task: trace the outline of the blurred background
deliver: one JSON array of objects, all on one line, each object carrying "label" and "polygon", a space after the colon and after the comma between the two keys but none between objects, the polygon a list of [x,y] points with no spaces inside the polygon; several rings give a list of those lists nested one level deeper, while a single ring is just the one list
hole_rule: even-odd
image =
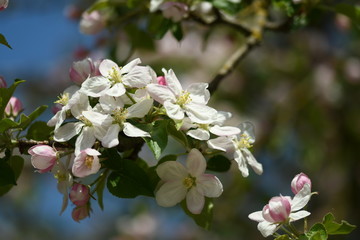
[{"label": "blurred background", "polygon": [[[165,209],[156,205],[154,199],[143,197],[132,199],[119,199],[106,192],[104,202],[105,208],[102,212],[96,202],[92,204],[93,212],[90,218],[77,223],[71,219],[71,206],[60,216],[62,196],[56,189],[56,181],[51,174],[36,173],[28,160],[17,185],[0,200],[0,239],[107,239],[111,240],[134,239],[262,239],[256,223],[248,219],[248,214],[262,209],[271,197],[281,194],[292,196],[290,182],[297,173],[304,172],[312,179],[313,190],[320,194],[312,197],[307,209],[312,213],[309,219],[310,224],[319,221],[330,210],[338,220],[344,219],[353,224],[360,226],[360,163],[357,150],[360,144],[360,31],[344,16],[320,12],[307,27],[285,33],[266,31],[262,43],[249,53],[230,76],[224,79],[212,97],[210,105],[220,110],[233,112],[233,117],[228,124],[235,125],[248,120],[255,124],[257,139],[252,152],[263,165],[265,171],[260,177],[251,171],[249,178],[243,178],[235,167],[229,173],[217,174],[224,186],[224,193],[215,202],[213,226],[210,231],[202,230],[188,217],[184,214],[179,206]],[[151,65],[159,74],[162,67],[173,69],[184,86],[192,82],[210,82],[222,65],[241,44],[241,36],[224,27],[215,28],[205,44],[203,40],[208,31],[198,24],[184,23],[184,39],[179,42],[169,33],[162,40],[142,45],[139,50],[132,52],[129,38],[122,33],[110,34],[106,30],[94,36],[79,33],[78,12],[85,9],[75,9],[72,1],[10,0],[9,7],[0,13],[0,32],[5,35],[13,50],[0,45],[0,75],[6,79],[8,86],[18,77],[27,81],[20,85],[15,95],[22,100],[26,114],[43,104],[51,106],[40,118],[45,122],[52,116],[51,107],[59,94],[71,84],[68,71],[73,62],[89,56],[96,60],[110,56],[120,62],[140,56],[144,65]],[[152,165],[155,160],[145,145],[140,155]],[[360,237],[358,229],[348,236],[332,238],[354,240]],[[178,150],[175,145],[167,148],[168,153]],[[86,6],[87,1],[82,1],[82,6]]]}]

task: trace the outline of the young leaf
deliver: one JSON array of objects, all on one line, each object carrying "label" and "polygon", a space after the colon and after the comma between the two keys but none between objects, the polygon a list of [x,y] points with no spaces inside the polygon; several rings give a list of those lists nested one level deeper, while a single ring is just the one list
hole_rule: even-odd
[{"label": "young leaf", "polygon": [[310,240],[327,240],[328,236],[328,235],[325,228],[323,224],[319,223],[316,223],[316,224],[312,226],[310,230],[306,233],[305,234],[308,238]]},{"label": "young leaf", "polygon": [[[22,157],[18,156],[12,156],[7,163],[11,168],[15,176],[15,180],[17,180],[19,177],[22,171],[24,163],[24,159]],[[8,192],[13,186],[13,184],[8,184],[10,185],[1,186],[0,189],[0,196],[2,196]]]},{"label": "young leaf", "polygon": [[52,127],[47,126],[46,122],[40,121],[36,121],[38,122],[34,122],[29,128],[26,137],[27,139],[31,139],[39,141],[49,139],[50,135],[54,128]]},{"label": "young leaf", "polygon": [[171,27],[171,31],[174,37],[179,41],[181,41],[183,37],[183,31],[181,25],[181,23],[173,23]]},{"label": "young leaf", "polygon": [[107,171],[103,173],[102,174],[99,181],[98,181],[96,185],[96,189],[97,199],[99,206],[101,209],[102,210],[104,209],[103,198],[103,194],[106,183],[107,175]]},{"label": "young leaf", "polygon": [[203,210],[202,211],[200,214],[194,214],[190,212],[187,208],[186,204],[186,200],[185,200],[181,202],[181,206],[186,214],[192,218],[198,226],[199,226],[207,230],[208,230],[211,228],[211,224],[213,216],[213,209],[214,205],[212,199],[208,198],[206,198]]},{"label": "young leaf", "polygon": [[4,35],[0,33],[0,44],[2,44],[6,46],[11,49],[12,49],[12,48],[7,41]]},{"label": "young leaf", "polygon": [[325,215],[322,222],[325,227],[326,230],[329,235],[339,235],[348,234],[352,232],[356,227],[355,225],[352,225],[347,222],[343,220],[339,223],[335,222],[335,218],[332,213],[329,213]]},{"label": "young leaf", "polygon": [[[282,235],[277,237],[273,240],[291,240],[291,238],[287,235]],[[304,238],[303,240],[307,239],[308,238]]]},{"label": "young leaf", "polygon": [[222,155],[217,155],[210,158],[207,163],[207,170],[219,172],[225,172],[229,170],[231,165],[231,161],[226,157]]},{"label": "young leaf", "polygon": [[152,138],[145,138],[145,140],[147,144],[153,153],[156,159],[159,159],[164,149],[166,148],[168,140],[167,125],[168,127],[169,120],[160,120],[155,122],[150,133],[151,137]]},{"label": "young leaf", "polygon": [[8,163],[3,160],[0,160],[0,187],[3,187],[9,185],[16,185],[16,183],[15,174],[13,170]]},{"label": "young leaf", "polygon": [[10,119],[6,118],[1,120],[0,121],[0,132],[3,132],[11,128],[14,128],[18,126],[18,123],[17,123]]}]

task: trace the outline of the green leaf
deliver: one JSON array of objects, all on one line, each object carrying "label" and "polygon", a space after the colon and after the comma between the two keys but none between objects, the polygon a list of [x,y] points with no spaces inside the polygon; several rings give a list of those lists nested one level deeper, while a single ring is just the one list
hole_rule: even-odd
[{"label": "green leaf", "polygon": [[155,39],[162,39],[163,37],[168,31],[171,28],[172,24],[171,20],[163,18],[162,15],[156,15],[154,14],[150,16],[149,20],[149,24],[148,28],[149,32],[153,37]]},{"label": "green leaf", "polygon": [[19,124],[10,119],[6,118],[1,120],[0,121],[0,132],[3,132],[11,128],[14,128],[18,126]]},{"label": "green leaf", "polygon": [[16,88],[20,83],[25,82],[24,80],[17,80],[19,79],[15,80],[14,84],[12,85],[8,88],[0,88],[0,99],[1,97],[0,106],[0,119],[3,119],[4,115],[4,111],[6,107],[6,106],[14,92]]},{"label": "green leaf", "polygon": [[277,237],[273,240],[291,240],[291,238],[287,235],[282,235]]},{"label": "green leaf", "polygon": [[231,165],[231,161],[226,157],[222,155],[217,155],[210,158],[207,163],[207,170],[219,172],[225,172],[229,170]]},{"label": "green leaf", "polygon": [[198,226],[199,226],[207,230],[208,230],[212,227],[211,226],[213,215],[213,209],[214,205],[212,199],[208,198],[206,198],[203,210],[202,211],[200,214],[194,214],[189,211],[186,205],[186,200],[184,200],[181,202],[181,206],[186,214],[192,218]]},{"label": "green leaf", "polygon": [[145,138],[145,141],[153,153],[156,159],[159,159],[164,149],[166,148],[168,140],[168,136],[167,127],[169,123],[169,120],[159,120],[154,123],[150,132],[151,138]]},{"label": "green leaf", "polygon": [[100,180],[97,182],[96,189],[97,199],[99,206],[102,210],[104,209],[103,198],[103,194],[106,183],[107,175],[106,173],[102,173]]},{"label": "green leaf", "polygon": [[352,232],[356,227],[355,225],[350,224],[347,222],[343,220],[339,223],[335,222],[335,218],[332,213],[329,213],[325,215],[323,219],[323,225],[324,225],[326,230],[329,235],[339,235],[348,234]]},{"label": "green leaf", "polygon": [[7,41],[4,35],[0,33],[0,44],[2,44],[6,46],[11,49],[12,49],[12,48]]},{"label": "green leaf", "polygon": [[[22,171],[24,163],[24,159],[22,157],[18,156],[12,156],[7,163],[10,167],[15,177],[15,181],[18,179]],[[13,184],[8,184],[10,185],[1,186],[0,189],[0,196],[2,196],[8,192],[13,186]],[[0,173],[0,177],[2,174],[3,173]]]},{"label": "green leaf", "polygon": [[189,145],[187,137],[184,133],[183,131],[177,129],[174,122],[172,121],[171,121],[168,126],[168,133],[177,141],[182,144],[186,149],[188,145]]},{"label": "green leaf", "polygon": [[241,8],[241,4],[237,3],[234,3],[228,0],[213,0],[212,3],[212,5],[216,8],[225,12],[231,15],[233,15],[237,13]]},{"label": "green leaf", "polygon": [[316,224],[312,226],[310,230],[306,233],[305,234],[308,238],[310,240],[327,240],[328,236],[324,225],[320,223],[316,223]]},{"label": "green leaf", "polygon": [[179,41],[181,41],[183,37],[183,32],[180,21],[179,23],[172,23],[171,30],[172,33],[175,38]]},{"label": "green leaf", "polygon": [[40,121],[36,121],[38,122],[34,122],[29,128],[26,137],[27,139],[31,139],[39,141],[44,140],[48,140],[54,128],[52,127],[47,126],[46,122]]},{"label": "green leaf", "polygon": [[158,161],[157,166],[161,164],[162,163],[169,161],[176,161],[177,157],[177,155],[167,155],[163,157]]},{"label": "green leaf", "polygon": [[360,6],[353,5],[343,3],[335,5],[334,10],[339,13],[345,15],[350,18],[355,25],[357,25],[357,27],[360,27]]},{"label": "green leaf", "polygon": [[111,155],[111,159],[106,160],[116,162],[116,166],[117,170],[112,172],[108,178],[107,185],[109,192],[118,197],[123,198],[134,198],[140,195],[153,196],[154,188],[146,172],[132,160],[122,159],[118,153]]},{"label": "green leaf", "polygon": [[90,13],[91,12],[96,10],[100,10],[106,8],[111,7],[111,1],[107,0],[101,0],[96,2],[86,11]]},{"label": "green leaf", "polygon": [[16,181],[14,172],[8,163],[3,160],[1,160],[0,163],[0,187],[3,187],[7,185],[16,185]]},{"label": "green leaf", "polygon": [[133,24],[128,24],[127,26],[126,24],[125,30],[129,37],[130,37],[130,41],[133,47],[135,48],[153,50],[155,47],[155,45],[153,40],[151,36],[146,32],[141,30],[137,25]]}]

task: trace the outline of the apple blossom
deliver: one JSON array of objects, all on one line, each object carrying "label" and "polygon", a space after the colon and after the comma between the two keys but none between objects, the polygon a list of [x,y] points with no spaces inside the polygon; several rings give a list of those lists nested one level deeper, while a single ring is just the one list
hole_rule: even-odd
[{"label": "apple blossom", "polygon": [[103,30],[106,25],[106,19],[103,13],[99,11],[95,10],[90,12],[85,11],[82,15],[82,17],[80,21],[80,31],[85,34],[90,34],[88,35],[96,34]]},{"label": "apple blossom", "polygon": [[58,182],[57,184],[57,188],[60,193],[63,194],[63,200],[62,207],[60,213],[61,214],[66,208],[68,204],[69,193],[69,189],[73,184],[73,178],[68,168],[69,161],[66,165],[61,161],[56,161],[56,163],[53,167],[51,171],[54,174],[54,178],[56,178]]},{"label": "apple blossom", "polygon": [[306,217],[310,215],[310,212],[304,210],[300,210],[307,204],[311,197],[311,193],[309,185],[305,184],[303,188],[295,195],[292,200],[290,196],[285,196],[275,197],[271,198],[268,204],[264,206],[263,210],[252,213],[248,216],[250,219],[258,222],[258,229],[264,237],[270,236],[274,233],[280,228],[282,224],[299,220]]},{"label": "apple blossom", "polygon": [[58,158],[57,153],[53,148],[47,145],[35,145],[28,150],[28,152],[31,156],[31,162],[34,167],[34,168],[38,169],[38,172],[43,173],[47,172],[51,170],[55,164]]},{"label": "apple blossom", "polygon": [[72,217],[74,221],[79,222],[81,220],[85,219],[85,218],[90,216],[90,208],[89,204],[85,204],[85,205],[75,207],[72,212]]},{"label": "apple blossom", "polygon": [[164,68],[163,70],[167,84],[167,87],[159,84],[148,84],[146,88],[150,96],[155,100],[164,106],[169,117],[175,120],[183,120],[186,114],[194,122],[202,124],[207,124],[212,122],[216,116],[217,111],[211,107],[205,106],[209,100],[210,96],[208,89],[207,91],[208,83],[194,83],[188,86],[186,90],[183,89],[173,70],[166,71]]},{"label": "apple blossom", "polygon": [[98,156],[101,155],[97,150],[89,148],[83,150],[75,157],[73,165],[72,170],[73,175],[79,177],[85,177],[92,174],[96,173],[100,170],[101,166]]},{"label": "apple blossom", "polygon": [[141,88],[145,86],[152,81],[152,76],[151,78],[149,67],[143,66],[138,66],[141,62],[141,60],[137,58],[132,61],[121,68],[114,62],[108,59],[103,60],[99,65],[99,69],[101,76],[92,77],[88,79],[82,84],[81,91],[85,94],[92,97],[99,97],[105,95],[105,94],[110,96],[117,97],[124,95],[126,91],[125,87],[136,88]]},{"label": "apple blossom", "polygon": [[5,80],[1,75],[0,77],[0,88],[7,88],[7,85]]},{"label": "apple blossom", "polygon": [[168,1],[169,2],[165,2],[160,5],[159,8],[161,10],[164,17],[165,18],[170,19],[174,22],[178,22],[188,15],[189,7],[185,4],[180,2]]},{"label": "apple blossom", "polygon": [[247,165],[248,163],[257,174],[262,174],[263,171],[262,164],[258,163],[255,158],[249,150],[249,149],[255,141],[254,129],[253,125],[249,122],[245,122],[240,124],[239,128],[241,132],[237,135],[233,136],[222,136],[214,139],[208,140],[209,147],[215,149],[223,151],[232,156],[237,163],[238,163],[238,167],[241,172],[243,177],[247,177],[249,174]]},{"label": "apple blossom", "polygon": [[72,202],[77,206],[82,206],[88,203],[88,202],[90,198],[90,192],[88,187],[82,184],[76,183],[74,183],[69,194],[69,197]]},{"label": "apple blossom", "polygon": [[9,0],[0,0],[0,11],[6,9],[8,6]]},{"label": "apple blossom", "polygon": [[23,107],[21,101],[17,98],[15,97],[11,97],[5,108],[5,114],[10,117],[17,117],[19,113],[23,110]]},{"label": "apple blossom", "polygon": [[167,85],[166,80],[164,76],[160,76],[158,77],[157,78],[157,83],[160,85],[162,85],[166,86]]},{"label": "apple blossom", "polygon": [[206,160],[198,149],[192,149],[189,153],[186,162],[186,167],[179,163],[180,162],[172,161],[164,162],[157,167],[156,172],[162,181],[160,186],[155,193],[156,200],[159,205],[165,207],[172,207],[186,198],[186,203],[188,210],[194,214],[200,214],[204,206],[205,201],[205,197],[210,197],[212,198],[220,196],[223,190],[222,184],[216,176],[204,173],[206,169]]},{"label": "apple blossom", "polygon": [[293,179],[291,183],[291,188],[293,193],[296,194],[302,189],[305,184],[308,184],[311,190],[311,181],[309,177],[306,174],[302,173],[298,173]]},{"label": "apple blossom", "polygon": [[92,76],[95,76],[95,72],[96,72],[95,66],[91,58],[87,58],[80,61],[77,61],[72,64],[72,66],[69,71],[70,80],[79,85],[81,85],[88,77]]}]

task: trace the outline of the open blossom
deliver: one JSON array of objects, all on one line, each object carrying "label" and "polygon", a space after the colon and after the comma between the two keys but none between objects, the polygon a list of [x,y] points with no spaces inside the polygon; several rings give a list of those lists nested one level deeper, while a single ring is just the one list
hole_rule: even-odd
[{"label": "open blossom", "polygon": [[180,162],[172,161],[164,162],[157,167],[156,172],[162,181],[162,185],[158,189],[155,194],[156,201],[160,206],[167,207],[172,207],[186,198],[186,203],[188,210],[194,214],[200,214],[203,208],[205,201],[205,197],[210,197],[212,198],[220,196],[223,190],[222,184],[216,176],[204,173],[206,168],[206,161],[202,154],[196,149],[192,149],[189,153],[186,163],[186,167],[179,163]]},{"label": "open blossom", "polygon": [[69,71],[69,75],[71,80],[75,83],[79,85],[81,85],[88,77],[95,76],[97,72],[96,67],[94,63],[91,58],[87,58],[80,61],[77,61],[72,64],[72,66]]},{"label": "open blossom", "polygon": [[5,114],[8,116],[14,117],[18,116],[18,115],[23,109],[22,103],[21,102],[18,98],[14,97],[11,97],[9,101],[6,106],[5,110]]},{"label": "open blossom", "polygon": [[262,174],[263,170],[262,165],[257,162],[255,158],[249,150],[252,146],[255,141],[254,129],[253,125],[249,122],[245,122],[240,124],[239,128],[241,132],[237,135],[233,136],[222,136],[208,141],[209,148],[217,149],[225,152],[233,156],[234,160],[238,163],[238,167],[244,177],[248,177],[249,173],[247,165],[248,163],[257,174]]},{"label": "open blossom", "polygon": [[82,184],[76,183],[72,186],[69,196],[70,200],[77,206],[82,206],[88,203],[88,202],[90,198],[90,192],[88,187]]},{"label": "open blossom", "polygon": [[164,68],[163,70],[165,77],[168,86],[157,84],[148,84],[146,88],[150,96],[155,100],[164,106],[169,117],[175,120],[183,120],[186,114],[194,122],[202,124],[208,124],[212,122],[216,116],[217,112],[216,110],[206,105],[210,98],[210,94],[207,89],[208,85],[207,83],[194,83],[188,86],[186,90],[183,89],[173,70],[166,71]]},{"label": "open blossom", "polygon": [[106,25],[106,19],[103,13],[99,11],[95,10],[91,12],[90,13],[86,11],[82,14],[82,17],[80,21],[80,30],[82,33],[91,35],[92,34],[96,34],[103,30]]},{"label": "open blossom", "polygon": [[305,184],[301,191],[296,194],[292,200],[290,196],[283,196],[275,197],[271,198],[268,204],[264,206],[263,210],[252,213],[248,216],[250,219],[259,222],[258,229],[264,237],[270,236],[274,233],[280,228],[283,223],[296,221],[303,218],[307,217],[311,213],[304,210],[300,210],[307,204],[310,199],[311,195],[311,191],[309,185]]},{"label": "open blossom", "polygon": [[291,183],[291,188],[293,193],[296,194],[303,188],[305,184],[308,184],[311,190],[311,181],[309,177],[306,174],[302,173],[298,173],[293,179]]},{"label": "open blossom", "polygon": [[8,7],[9,0],[0,0],[0,11],[3,10]]},{"label": "open blossom", "polygon": [[185,4],[180,2],[168,1],[169,2],[165,2],[160,5],[159,8],[161,10],[164,17],[165,18],[170,19],[174,22],[178,22],[187,16],[189,9],[189,7]]},{"label": "open blossom", "polygon": [[226,119],[230,118],[232,113],[218,111],[215,120],[210,124],[202,124],[192,123],[190,119],[189,118],[185,118],[181,129],[188,132],[186,132],[187,135],[192,137],[192,138],[205,141],[210,139],[210,133],[211,133],[218,136],[229,136],[236,135],[240,133],[240,129],[236,127],[228,126],[222,126]]},{"label": "open blossom", "polygon": [[[151,108],[153,104],[153,99],[146,99],[142,101],[134,104],[128,108],[124,108],[120,105],[111,110],[111,115],[108,115],[107,117],[111,123],[105,135],[102,139],[102,145],[105,147],[110,148],[118,145],[119,143],[118,136],[120,131],[123,131],[126,136],[133,137],[150,137],[150,134],[138,128],[129,122],[126,122],[127,119],[136,118],[142,118],[148,113]],[[115,101],[117,100],[112,97],[107,98],[102,98],[102,106],[116,106]],[[110,104],[104,104],[108,102]],[[105,103],[105,99],[107,100]]]},{"label": "open blossom", "polygon": [[83,150],[75,157],[73,165],[72,170],[73,175],[79,177],[85,177],[92,174],[96,173],[100,170],[101,166],[98,156],[101,155],[97,150],[89,148]]},{"label": "open blossom", "polygon": [[99,70],[102,76],[97,76],[89,78],[82,84],[81,91],[87,95],[93,97],[99,97],[105,95],[116,97],[123,96],[126,92],[125,87],[136,88],[141,88],[145,86],[152,81],[149,68],[145,66],[137,66],[142,62],[137,58],[132,61],[121,68],[114,62],[108,59],[103,60],[99,66]]},{"label": "open blossom", "polygon": [[57,152],[51,147],[47,145],[35,145],[28,150],[28,152],[31,156],[31,162],[34,167],[34,168],[38,169],[38,172],[43,173],[47,172],[51,170],[55,164],[58,158],[57,156]]}]

